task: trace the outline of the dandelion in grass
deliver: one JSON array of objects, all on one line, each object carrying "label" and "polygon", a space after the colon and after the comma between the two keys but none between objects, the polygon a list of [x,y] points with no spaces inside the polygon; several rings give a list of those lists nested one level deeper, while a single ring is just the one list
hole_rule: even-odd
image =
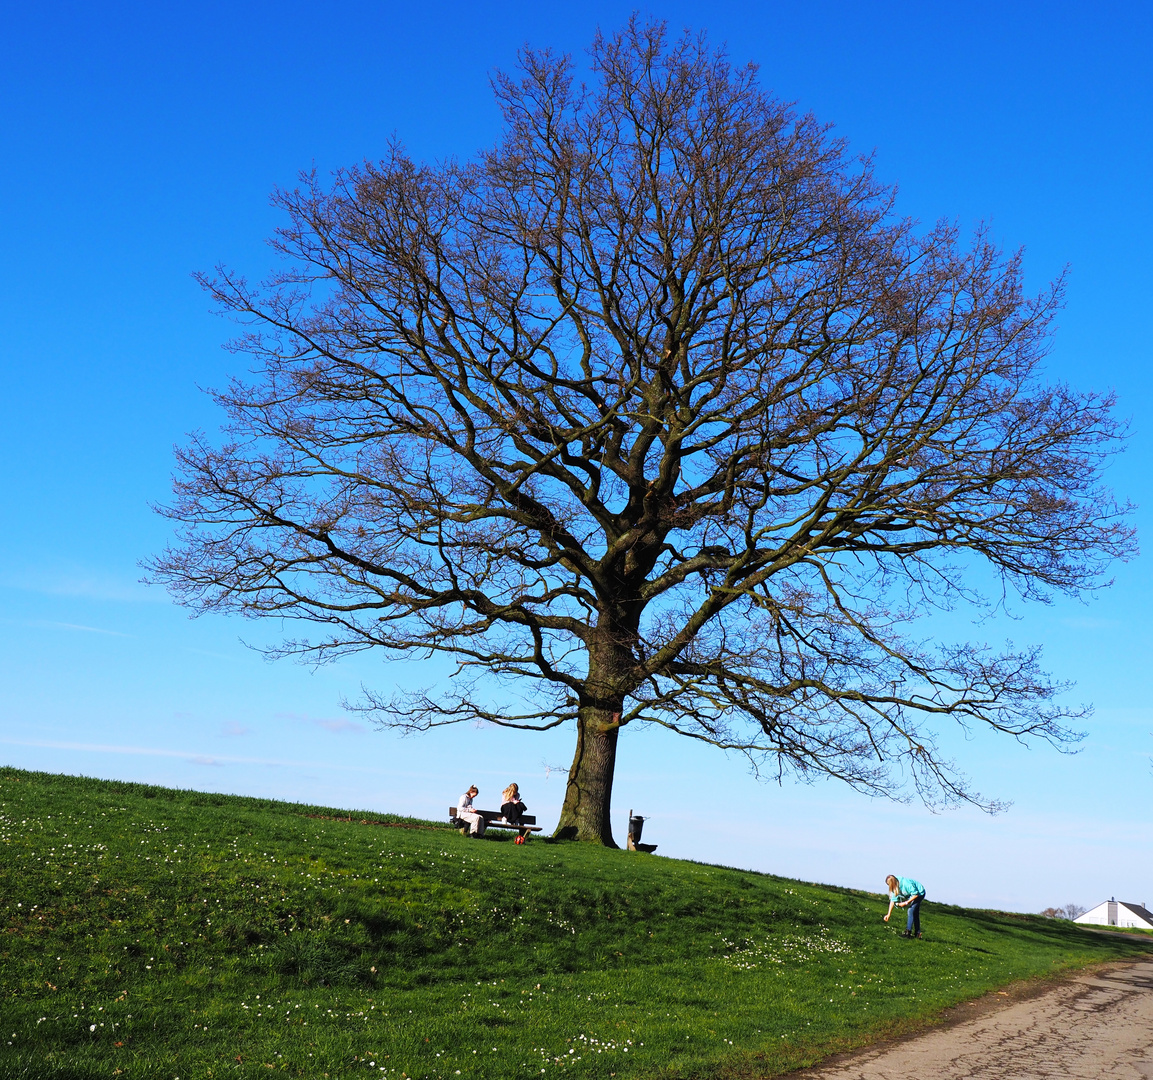
[{"label": "dandelion in grass", "polygon": [[757,942],[750,939],[732,940],[718,934],[726,950],[719,958],[729,966],[739,969],[751,970],[763,963],[783,965],[791,963],[803,963],[821,954],[849,954],[853,951],[846,942],[830,934],[823,926],[817,935],[787,935],[776,938],[771,937],[762,942]]}]

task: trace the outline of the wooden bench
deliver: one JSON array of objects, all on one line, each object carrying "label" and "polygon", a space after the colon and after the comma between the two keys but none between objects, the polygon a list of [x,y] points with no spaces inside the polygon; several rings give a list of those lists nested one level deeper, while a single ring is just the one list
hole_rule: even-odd
[{"label": "wooden bench", "polygon": [[[523,815],[519,826],[505,820],[500,811],[494,811],[478,809],[474,811],[484,819],[486,828],[501,828],[517,830],[523,834],[542,831],[542,827],[536,825],[536,819],[534,815]],[[456,825],[464,829],[472,828],[470,824],[457,817],[458,806],[450,806],[448,814],[450,820]]]}]

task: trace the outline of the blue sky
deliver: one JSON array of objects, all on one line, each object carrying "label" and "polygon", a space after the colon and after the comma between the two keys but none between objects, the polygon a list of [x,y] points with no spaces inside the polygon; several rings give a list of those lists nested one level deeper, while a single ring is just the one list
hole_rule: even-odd
[{"label": "blue sky", "polygon": [[[314,165],[322,172],[379,155],[394,132],[418,158],[465,157],[493,140],[499,127],[487,80],[527,41],[582,55],[596,27],[619,27],[633,4],[7,4],[0,11],[0,355],[0,469],[0,761],[16,766],[437,816],[470,780],[491,795],[514,777],[546,822],[558,812],[572,735],[531,736],[463,728],[410,739],[373,731],[339,705],[362,685],[422,680],[418,664],[383,666],[369,656],[316,671],[268,662],[241,643],[272,639],[278,627],[215,617],[191,621],[159,591],[140,585],[138,562],[164,546],[170,526],[149,509],[168,495],[173,444],[218,420],[201,387],[219,384],[244,361],[220,349],[231,332],[190,277],[222,261],[257,276],[272,264],[264,240],[278,224],[267,194]],[[1025,247],[1028,284],[1037,289],[1069,266],[1068,300],[1048,363],[1052,378],[1116,392],[1133,437],[1108,477],[1147,536],[1153,423],[1150,334],[1153,232],[1153,9],[1146,5],[739,3],[670,3],[641,10],[728,43],[733,59],[759,62],[763,85],[831,124],[861,152],[875,151],[879,176],[900,184],[899,210],[928,222],[945,216],[968,228],[986,220],[1005,248]],[[1150,576],[1145,556],[1117,568],[1114,587],[1087,604],[1058,602],[972,633],[1044,644],[1049,667],[1078,685],[1070,698],[1097,705],[1078,756],[986,737],[956,740],[955,755],[983,791],[1015,802],[999,817],[880,803],[830,785],[757,784],[736,759],[678,744],[657,733],[625,731],[614,799],[618,836],[629,808],[651,816],[645,832],[662,853],[877,889],[888,871],[920,877],[936,898],[1028,911],[1068,901],[1153,900],[1153,710],[1148,703]]]}]

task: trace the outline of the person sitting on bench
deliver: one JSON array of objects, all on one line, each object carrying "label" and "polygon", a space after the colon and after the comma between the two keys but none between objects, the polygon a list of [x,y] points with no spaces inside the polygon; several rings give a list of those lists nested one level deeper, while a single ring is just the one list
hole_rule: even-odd
[{"label": "person sitting on bench", "polygon": [[458,800],[457,818],[471,827],[470,836],[479,838],[484,836],[486,822],[482,815],[473,809],[473,800],[479,793],[479,789],[473,784]]},{"label": "person sitting on bench", "polygon": [[518,826],[522,825],[522,816],[527,811],[527,807],[521,800],[518,786],[514,781],[503,791],[502,798],[501,813],[505,820],[514,825]]}]

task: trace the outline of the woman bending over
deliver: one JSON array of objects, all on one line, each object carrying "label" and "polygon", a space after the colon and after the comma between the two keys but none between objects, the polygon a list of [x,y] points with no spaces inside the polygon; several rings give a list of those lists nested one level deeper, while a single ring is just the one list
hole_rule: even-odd
[{"label": "woman bending over", "polygon": [[915,879],[890,875],[886,879],[890,900],[888,912],[883,918],[887,923],[895,907],[903,907],[908,909],[907,927],[902,936],[908,938],[921,938],[921,932],[919,914],[921,904],[925,898],[925,887]]}]

